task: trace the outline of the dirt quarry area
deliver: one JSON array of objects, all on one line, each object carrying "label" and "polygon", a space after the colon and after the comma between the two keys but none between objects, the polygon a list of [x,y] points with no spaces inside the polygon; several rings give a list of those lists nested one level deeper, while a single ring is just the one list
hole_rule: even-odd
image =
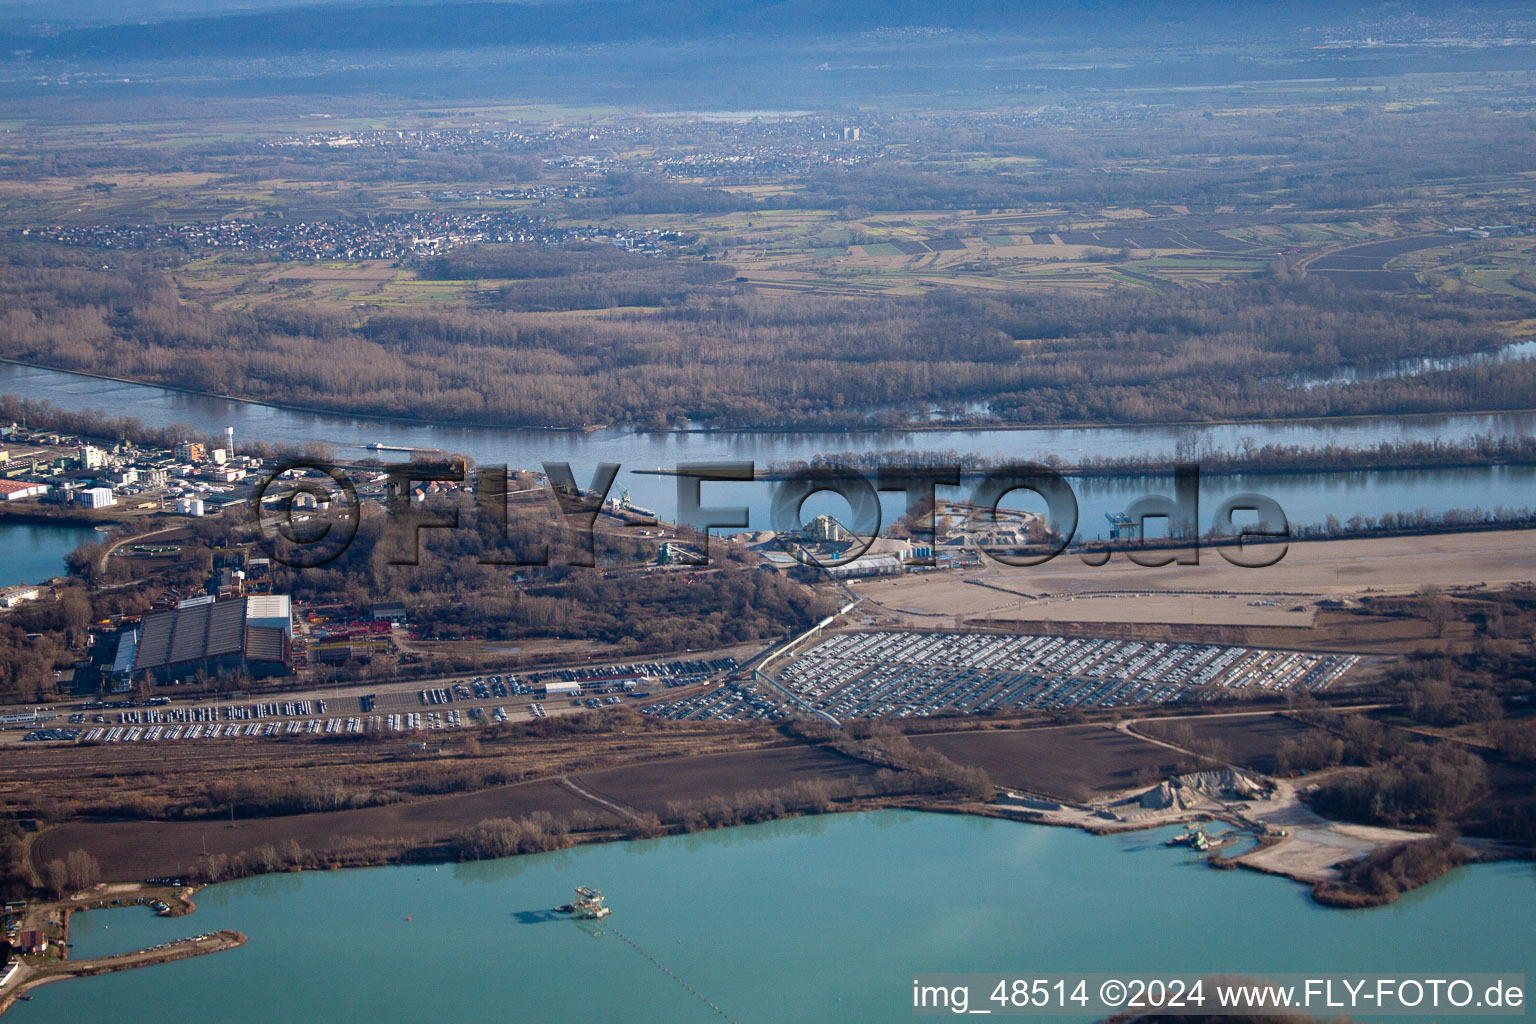
[{"label": "dirt quarry area", "polygon": [[1377,849],[1397,843],[1421,841],[1430,837],[1424,833],[1329,820],[1311,810],[1297,797],[1295,784],[1288,780],[1274,780],[1275,791],[1262,808],[1264,823],[1281,833],[1279,841],[1244,854],[1240,859],[1244,866],[1309,882],[1331,881],[1338,877],[1338,865],[1366,856]]},{"label": "dirt quarry area", "polygon": [[[1527,531],[1476,532],[1290,543],[1279,563],[1259,569],[1231,565],[1215,548],[1202,548],[1198,565],[1139,566],[1118,553],[1103,567],[1088,566],[1078,554],[1068,552],[1038,567],[1011,567],[985,561],[981,568],[860,582],[856,590],[882,614],[906,625],[952,625],[968,619],[1005,619],[1010,621],[1205,624],[1296,627],[1312,626],[1319,608],[1371,595],[1413,594],[1425,588],[1496,587],[1536,580],[1536,536]],[[1279,553],[1275,546],[1250,546],[1250,552],[1269,557]]]},{"label": "dirt quarry area", "polygon": [[1183,823],[1217,821],[1264,837],[1264,841],[1232,856],[1232,864],[1310,884],[1339,880],[1341,866],[1391,845],[1432,839],[1431,834],[1328,820],[1313,812],[1298,798],[1294,784],[1286,780],[1255,780],[1231,771],[1209,771],[1185,775],[1147,790],[1129,790],[1098,799],[1087,807],[1063,805],[1007,793],[988,808],[999,815],[1038,823],[1081,828],[1106,835]]}]

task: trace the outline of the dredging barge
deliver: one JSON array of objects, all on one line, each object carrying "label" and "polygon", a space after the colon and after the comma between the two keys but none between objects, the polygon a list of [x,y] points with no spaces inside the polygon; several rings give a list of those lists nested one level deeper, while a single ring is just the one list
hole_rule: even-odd
[{"label": "dredging barge", "polygon": [[602,892],[593,888],[582,886],[576,888],[577,900],[557,908],[558,912],[569,913],[574,919],[600,920],[612,914],[611,908],[605,905]]}]

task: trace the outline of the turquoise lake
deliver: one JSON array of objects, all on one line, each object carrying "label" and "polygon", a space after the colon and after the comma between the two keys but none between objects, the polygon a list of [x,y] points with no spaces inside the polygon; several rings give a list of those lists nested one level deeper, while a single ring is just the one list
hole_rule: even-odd
[{"label": "turquoise lake", "polygon": [[[100,955],[221,928],[239,928],[251,938],[242,949],[131,972],[46,986],[12,1011],[14,1021],[105,1020],[125,1022],[584,1021],[685,1022],[723,1019],[695,991],[733,1020],[815,1022],[909,1020],[911,973],[982,971],[1232,972],[1459,971],[1536,972],[1536,874],[1528,862],[1463,868],[1385,908],[1345,912],[1321,909],[1293,882],[1243,871],[1215,872],[1183,850],[1163,847],[1168,830],[1110,837],[989,819],[903,811],[797,819],[702,834],[463,865],[414,866],[259,877],[204,890],[192,917],[163,920],[138,907],[79,915],[72,925],[76,956]],[[615,913],[598,927],[549,914],[578,884],[603,888]]]}]

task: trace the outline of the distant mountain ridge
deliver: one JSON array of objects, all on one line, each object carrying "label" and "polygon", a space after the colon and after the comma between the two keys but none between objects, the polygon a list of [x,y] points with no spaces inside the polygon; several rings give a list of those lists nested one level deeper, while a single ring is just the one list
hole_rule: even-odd
[{"label": "distant mountain ridge", "polygon": [[[737,35],[790,37],[858,33],[909,26],[1012,34],[1041,39],[1071,37],[1104,45],[1187,40],[1191,32],[1210,42],[1262,39],[1266,33],[1313,31],[1365,14],[1377,20],[1413,12],[1405,3],[1260,3],[1208,0],[968,0],[949,4],[930,0],[692,0],[576,0],[556,3],[467,2],[381,3],[277,8],[87,26],[13,24],[0,35],[0,52],[25,51],[34,58],[161,58],[348,50],[412,51],[524,45],[563,46],[647,40],[711,39]],[[1459,8],[1449,17],[1530,18],[1529,10],[1516,3],[1493,3]]]}]

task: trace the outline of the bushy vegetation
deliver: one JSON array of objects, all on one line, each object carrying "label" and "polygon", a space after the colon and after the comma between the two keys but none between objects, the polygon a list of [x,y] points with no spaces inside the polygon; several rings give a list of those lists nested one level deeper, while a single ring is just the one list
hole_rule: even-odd
[{"label": "bushy vegetation", "polygon": [[85,890],[99,883],[102,879],[100,867],[95,857],[81,850],[71,850],[64,858],[49,859],[42,867],[42,874],[46,886],[57,899],[71,893]]},{"label": "bushy vegetation", "polygon": [[[632,650],[672,651],[779,636],[808,626],[835,608],[835,598],[819,596],[809,588],[776,575],[756,572],[750,558],[719,537],[710,542],[710,565],[694,571],[646,570],[657,545],[617,530],[598,529],[595,544],[596,569],[577,565],[583,554],[553,505],[540,505],[515,519],[512,543],[505,543],[487,523],[480,523],[466,500],[458,505],[464,529],[425,531],[417,565],[390,564],[414,556],[412,526],[398,516],[366,515],[350,548],[336,561],[320,568],[278,571],[276,585],[300,599],[343,600],[357,608],[388,599],[405,602],[417,627],[441,636],[478,636],[495,639],[542,637],[602,640]],[[548,545],[550,566],[542,567],[489,564],[495,558],[528,558]]]},{"label": "bushy vegetation", "polygon": [[[1417,653],[1388,674],[1388,683],[1413,720],[1442,727],[1477,722],[1490,730],[1505,717],[1507,706],[1525,706],[1536,688],[1536,657],[1526,645],[1511,641],[1528,617],[1528,599],[1491,603],[1478,614],[1478,629],[1485,640],[1476,651],[1452,655],[1436,652]],[[1429,595],[1428,602],[1446,601],[1442,595]]]},{"label": "bushy vegetation", "polygon": [[303,847],[295,840],[289,839],[277,844],[263,844],[249,851],[235,854],[212,853],[198,856],[184,876],[190,882],[211,884],[266,873],[352,866],[372,866],[396,863],[418,852],[418,847],[407,839],[335,837],[323,851],[316,851]]},{"label": "bushy vegetation", "polygon": [[881,719],[855,719],[847,722],[841,732],[815,720],[798,721],[794,725],[795,731],[851,756],[926,778],[933,783],[932,790],[968,800],[986,802],[995,798],[996,788],[986,771],[976,766],[958,764],[937,751],[914,745],[898,723]]},{"label": "bushy vegetation", "polygon": [[[126,255],[119,265],[39,265],[33,245],[21,245],[0,268],[0,356],[69,369],[100,370],[176,387],[351,412],[529,426],[617,423],[653,428],[686,421],[730,426],[895,425],[930,403],[986,401],[1004,422],[1149,422],[1526,407],[1536,379],[1536,364],[1470,367],[1414,377],[1305,389],[1289,386],[1292,374],[1330,371],[1343,361],[1367,365],[1402,357],[1454,355],[1498,345],[1497,322],[1528,315],[1528,303],[1507,295],[1456,292],[1423,296],[1343,291],[1322,280],[1276,278],[1190,291],[1026,292],[982,296],[940,289],[920,297],[864,300],[741,292],[714,265],[675,265],[633,257],[613,271],[607,253],[552,256],[551,276],[538,276],[546,256],[510,257],[508,270],[527,274],[478,304],[442,309],[335,313],[272,302],[234,311],[187,301],[152,262]],[[521,310],[628,307],[636,303],[652,310],[566,320],[530,320]],[[494,269],[490,256],[444,258],[441,273]]]},{"label": "bushy vegetation", "polygon": [[1344,773],[1332,779],[1309,797],[1313,807],[1326,814],[1353,820],[1386,825],[1435,825],[1449,820],[1486,792],[1488,784],[1487,767],[1481,758],[1453,744],[1439,744],[1427,749],[1417,748],[1381,764],[1360,771]]},{"label": "bushy vegetation", "polygon": [[9,901],[22,898],[32,886],[28,847],[16,822],[5,818],[0,818],[0,900]]},{"label": "bushy vegetation", "polygon": [[1341,715],[1325,710],[1314,710],[1297,716],[1319,727],[1281,741],[1275,753],[1275,773],[1281,775],[1317,770],[1340,764],[1373,765],[1400,755],[1404,751],[1405,738],[1400,731],[1360,714]]},{"label": "bushy vegetation", "polygon": [[687,832],[774,820],[792,814],[817,814],[830,812],[837,802],[861,796],[904,794],[918,792],[928,787],[912,774],[880,770],[869,784],[847,780],[814,779],[798,781],[783,787],[742,791],[729,796],[718,796],[700,800],[669,801],[661,822],[679,825]]},{"label": "bushy vegetation", "polygon": [[[143,447],[166,450],[183,441],[200,442],[210,449],[223,446],[224,439],[198,431],[186,424],[172,424],[158,427],[146,424],[133,416],[114,416],[103,410],[84,409],[76,410],[63,409],[45,400],[39,401],[16,395],[0,395],[0,421],[26,423],[30,428],[114,441],[125,441]],[[241,438],[242,454],[263,458],[276,457],[304,457],[320,460],[334,460],[334,451],[326,444],[315,442],[301,446],[277,444],[262,440]]]},{"label": "bushy vegetation", "polygon": [[1467,862],[1472,857],[1466,848],[1457,845],[1451,837],[1442,835],[1384,847],[1361,859],[1345,866],[1339,879],[1320,883],[1313,887],[1312,895],[1318,902],[1337,907],[1361,907],[1390,902],[1402,893],[1432,881],[1454,866]]},{"label": "bushy vegetation", "polygon": [[[1144,476],[1155,473],[1171,473],[1179,461],[1197,462],[1202,475],[1358,472],[1397,468],[1436,468],[1536,463],[1536,437],[1488,433],[1460,440],[1407,441],[1385,440],[1358,448],[1338,445],[1306,446],[1270,442],[1260,445],[1251,437],[1234,450],[1207,450],[1195,444],[1193,431],[1189,442],[1180,444],[1178,458],[1083,454],[1068,460],[1051,452],[1040,461],[1060,472],[1091,477]],[[783,477],[800,468],[844,467],[871,473],[880,469],[926,470],[959,466],[963,473],[979,474],[1018,461],[950,450],[882,450],[827,452],[807,460],[778,461],[759,471],[759,478]]]},{"label": "bushy vegetation", "polygon": [[543,811],[537,811],[520,818],[487,819],[456,835],[451,842],[455,855],[462,860],[483,860],[559,849],[568,844],[568,837],[573,828],[572,823]]}]

